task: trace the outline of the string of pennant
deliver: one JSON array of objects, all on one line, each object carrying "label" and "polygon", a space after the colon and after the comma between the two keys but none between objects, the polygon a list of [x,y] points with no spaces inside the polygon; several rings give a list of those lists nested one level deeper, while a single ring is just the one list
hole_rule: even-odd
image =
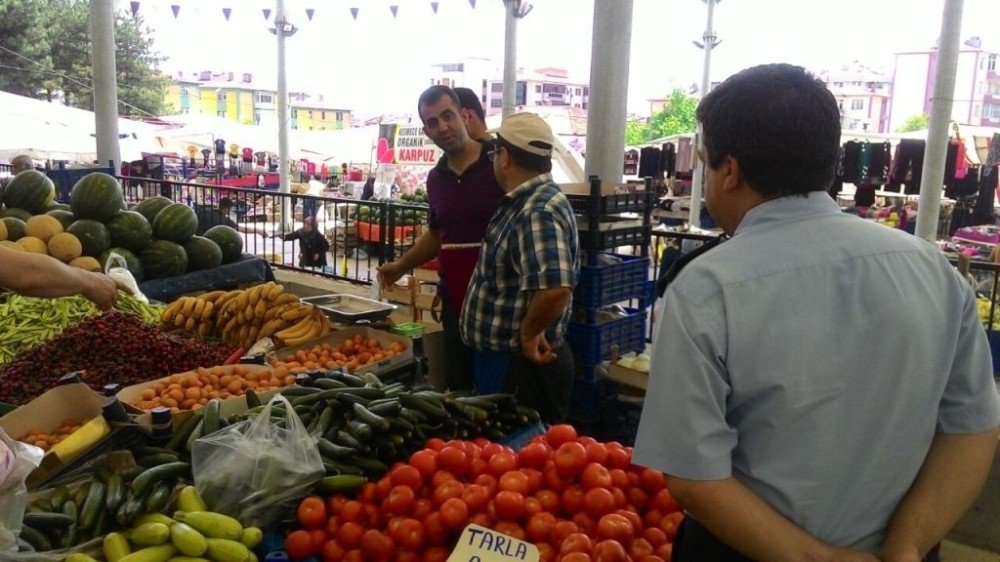
[{"label": "string of pennant", "polygon": [[[131,15],[136,16],[140,10],[142,2],[134,0],[130,2]],[[180,4],[171,4],[170,8],[175,19],[178,18],[182,7]],[[349,11],[354,21],[358,19],[360,12],[360,7],[350,7]],[[232,8],[225,7],[221,9],[226,21],[229,21],[233,12]],[[273,10],[269,8],[263,8],[262,14],[265,21],[270,21]],[[399,5],[394,4],[388,6],[393,18],[397,18],[399,11]],[[308,20],[312,21],[316,13],[316,9],[312,8],[306,8],[305,13]],[[438,13],[440,1],[430,1],[429,6],[435,15]],[[472,9],[476,8],[477,0],[467,0]]]}]

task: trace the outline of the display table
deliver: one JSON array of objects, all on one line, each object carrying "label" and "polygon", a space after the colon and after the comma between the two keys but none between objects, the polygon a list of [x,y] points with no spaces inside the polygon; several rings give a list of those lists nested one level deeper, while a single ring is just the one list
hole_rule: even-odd
[{"label": "display table", "polygon": [[182,295],[217,290],[230,290],[241,286],[268,282],[274,280],[274,275],[269,262],[261,258],[245,253],[240,260],[214,268],[173,277],[148,281],[139,285],[140,291],[150,299],[168,303]]},{"label": "display table", "polygon": [[[366,242],[380,242],[381,226],[375,223],[364,222],[359,220],[356,224],[359,239]],[[395,226],[393,230],[393,236],[395,241],[415,240],[415,226]]]}]

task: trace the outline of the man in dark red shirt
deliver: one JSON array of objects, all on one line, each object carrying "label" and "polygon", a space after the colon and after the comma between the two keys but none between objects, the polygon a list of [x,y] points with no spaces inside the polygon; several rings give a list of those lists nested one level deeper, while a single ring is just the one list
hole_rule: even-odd
[{"label": "man in dark red shirt", "polygon": [[470,139],[461,113],[462,107],[454,91],[444,86],[431,86],[421,95],[418,102],[418,111],[424,126],[424,132],[445,154],[429,174],[427,180],[429,227],[410,250],[399,259],[379,268],[380,282],[384,285],[394,283],[410,270],[440,256],[440,276],[439,293],[442,298],[442,318],[448,362],[447,377],[451,389],[472,389],[474,354],[462,341],[458,326],[459,316],[470,278],[478,260],[480,246],[488,224],[504,194],[496,181],[487,148],[481,143]]}]

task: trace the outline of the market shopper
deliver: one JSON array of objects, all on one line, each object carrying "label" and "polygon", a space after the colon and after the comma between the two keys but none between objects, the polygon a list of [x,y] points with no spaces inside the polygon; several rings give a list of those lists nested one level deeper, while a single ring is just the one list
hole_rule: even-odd
[{"label": "market shopper", "polygon": [[315,216],[306,216],[303,221],[303,227],[280,237],[285,241],[299,240],[299,266],[304,268],[313,267],[321,268],[327,266],[327,253],[330,249],[330,245],[322,233],[318,230]]},{"label": "market shopper", "polygon": [[227,197],[219,198],[217,209],[210,206],[201,206],[196,212],[198,219],[198,227],[195,234],[202,237],[206,231],[215,226],[222,225],[237,229],[237,224],[229,217],[233,207],[233,201]]},{"label": "market shopper", "polygon": [[0,286],[16,293],[31,297],[54,298],[81,295],[95,303],[102,310],[112,309],[117,299],[119,290],[130,291],[128,287],[111,277],[102,273],[92,272],[66,265],[46,255],[19,251],[0,246]]},{"label": "market shopper", "polygon": [[438,257],[440,261],[438,293],[442,301],[441,317],[448,359],[447,380],[450,389],[472,389],[473,351],[463,343],[458,327],[461,308],[472,272],[475,267],[488,222],[495,212],[504,193],[498,184],[485,145],[470,139],[461,116],[461,107],[455,92],[444,86],[432,86],[423,92],[418,101],[418,111],[424,126],[424,132],[445,154],[428,174],[427,187],[429,225],[413,247],[398,260],[380,267],[378,271],[382,287],[395,283],[408,271]]},{"label": "market shopper", "polygon": [[937,559],[936,546],[977,497],[988,473],[997,445],[998,410],[988,340],[976,312],[976,296],[934,246],[916,237],[844,214],[825,191],[834,181],[841,130],[837,103],[824,84],[796,66],[766,65],[745,70],[725,81],[702,100],[696,113],[703,132],[699,156],[706,165],[705,200],[712,215],[731,238],[689,263],[666,289],[633,462],[665,471],[671,492],[688,513],[674,544],[673,560],[862,560],[913,561]]},{"label": "market shopper", "polygon": [[567,416],[574,371],[572,352],[562,339],[569,320],[572,295],[580,270],[576,221],[572,206],[551,176],[554,139],[550,128],[538,115],[519,112],[506,118],[498,131],[492,156],[495,175],[505,195],[489,224],[462,309],[461,330],[464,340],[476,351],[475,374],[477,390],[485,394],[502,390],[515,392],[518,402],[538,410],[547,424],[561,421]]},{"label": "market shopper", "polygon": [[463,119],[470,138],[487,144],[491,144],[493,140],[492,136],[488,133],[485,121],[485,112],[479,98],[474,91],[468,88],[460,87],[454,89],[454,90],[459,99]]}]

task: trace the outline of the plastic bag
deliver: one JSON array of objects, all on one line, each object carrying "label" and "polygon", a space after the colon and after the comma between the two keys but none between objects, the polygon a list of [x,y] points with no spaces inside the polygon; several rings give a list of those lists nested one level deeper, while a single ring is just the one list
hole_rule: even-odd
[{"label": "plastic bag", "polygon": [[105,264],[105,273],[114,279],[119,281],[129,288],[133,296],[145,304],[149,303],[147,297],[140,291],[137,283],[134,277],[127,267],[127,263],[124,257],[115,252],[111,252]]},{"label": "plastic bag", "polygon": [[[192,469],[196,487],[211,510],[234,516],[244,524],[267,528],[279,520],[285,511],[278,507],[299,500],[325,473],[315,438],[311,436],[293,408],[284,397],[277,394],[256,417],[228,427],[195,441],[192,452]],[[285,403],[287,429],[271,421],[271,408],[276,403]]]},{"label": "plastic bag", "polygon": [[0,552],[17,551],[17,538],[20,533],[28,497],[27,488],[25,482],[28,476],[40,463],[44,454],[43,450],[37,447],[16,441],[10,438],[3,429],[0,429]]}]

